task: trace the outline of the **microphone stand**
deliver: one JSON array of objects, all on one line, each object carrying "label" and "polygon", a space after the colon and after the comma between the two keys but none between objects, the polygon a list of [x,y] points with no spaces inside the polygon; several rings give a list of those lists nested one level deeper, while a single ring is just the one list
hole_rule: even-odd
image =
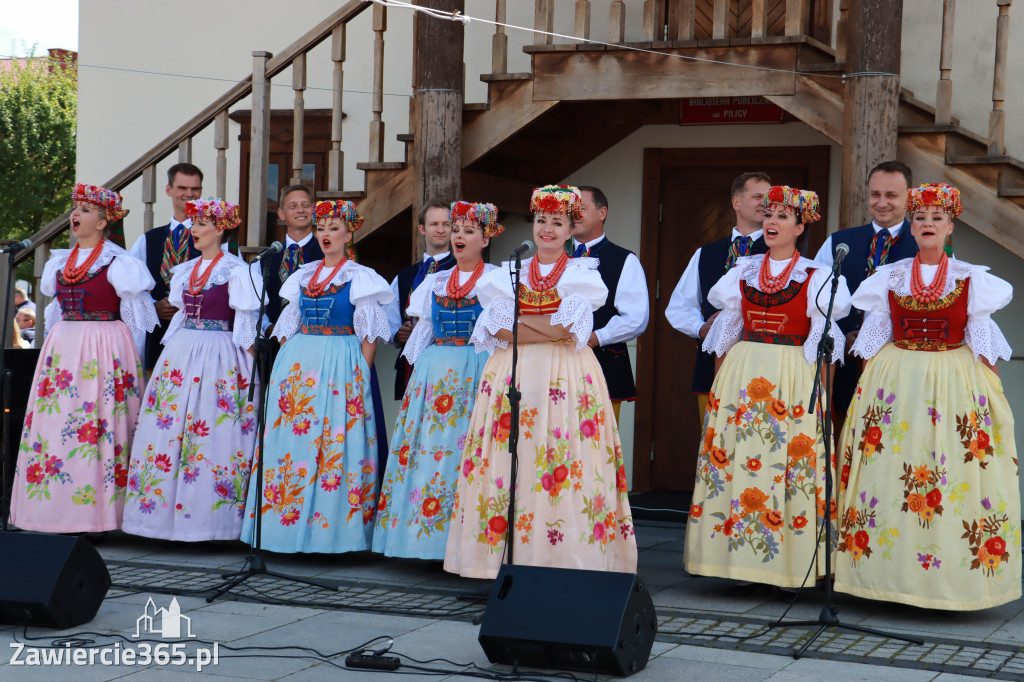
[{"label": "microphone stand", "polygon": [[[833,525],[831,519],[833,491],[831,389],[831,371],[825,374],[823,409],[816,411],[821,420],[825,454],[825,481],[824,492],[826,501],[824,517],[825,553],[825,578],[824,583],[825,603],[817,619],[780,623],[784,627],[818,626],[817,631],[798,649],[793,652],[794,659],[799,659],[824,631],[830,628],[839,628],[922,645],[924,640],[908,636],[841,622],[838,608],[833,603],[834,596],[831,561],[832,553]],[[839,282],[838,266],[833,271],[829,303],[825,317],[825,330],[818,344],[815,373],[809,407],[814,410],[821,383],[822,367],[826,359],[831,360],[835,343],[829,332],[832,322],[833,309]],[[817,546],[815,546],[813,561],[817,561]]]},{"label": "microphone stand", "polygon": [[509,273],[512,277],[514,308],[512,332],[512,359],[508,392],[511,422],[509,429],[508,447],[510,456],[510,493],[506,547],[508,564],[513,565],[515,508],[515,503],[518,469],[519,418],[521,393],[517,386],[516,373],[518,362],[518,323],[520,315],[520,303],[518,293],[520,285],[522,251],[515,251],[514,272]]},{"label": "microphone stand", "polygon": [[[2,423],[0,423],[0,446],[3,450],[0,466],[3,466],[0,475],[0,483],[3,487],[0,497],[0,515],[2,515],[2,532],[8,532],[9,517],[11,498],[8,478],[10,457],[11,453],[8,440],[10,436],[8,402],[10,397],[12,372],[6,365],[6,351],[7,341],[6,336],[11,333],[9,320],[15,265],[14,258],[16,251],[8,251],[8,257],[5,294],[2,321],[3,337],[0,343],[0,410],[2,410]],[[13,452],[17,453],[17,445],[14,443]]]},{"label": "microphone stand", "polygon": [[253,358],[248,398],[249,403],[253,403],[257,377],[262,378],[260,389],[260,401],[256,404],[257,420],[257,442],[255,491],[250,490],[256,501],[254,505],[254,538],[250,545],[250,550],[241,570],[221,575],[225,582],[213,588],[215,593],[205,600],[210,603],[254,576],[265,576],[304,584],[336,592],[338,588],[310,579],[288,575],[269,570],[262,555],[262,515],[264,456],[264,436],[271,364],[271,345],[262,328],[267,296],[268,284],[272,269],[265,260],[260,263],[263,277],[263,287],[257,321],[257,334]]}]

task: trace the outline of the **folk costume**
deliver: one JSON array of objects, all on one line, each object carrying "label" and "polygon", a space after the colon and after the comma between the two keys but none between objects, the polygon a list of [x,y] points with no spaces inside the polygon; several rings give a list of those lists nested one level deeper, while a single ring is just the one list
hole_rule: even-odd
[{"label": "folk costume", "polygon": [[[864,322],[852,352],[868,360],[841,435],[840,540],[835,589],[859,596],[945,610],[977,610],[1002,604],[1021,597],[1021,517],[1013,417],[999,377],[981,361],[1009,360],[1012,351],[990,315],[1010,303],[1013,287],[981,267],[943,256],[938,265],[925,265],[915,258],[880,267],[857,291],[852,302],[864,312]],[[962,210],[957,189],[947,185],[922,185],[907,196],[909,214],[923,206],[939,206],[954,219]]]},{"label": "folk costume", "polygon": [[[274,336],[286,340],[276,358],[271,375],[264,452],[263,499],[255,498],[256,482],[250,484],[241,539],[252,542],[255,512],[263,514],[262,547],[271,551],[337,553],[370,549],[378,482],[376,414],[372,402],[369,367],[361,351],[361,341],[391,338],[384,307],[393,297],[387,282],[371,269],[346,258],[332,271],[321,261],[303,264],[281,287],[281,296],[288,301],[275,327]],[[351,201],[323,201],[315,203],[316,218],[341,218],[353,233],[363,222]]]},{"label": "folk costume", "polygon": [[[843,357],[843,335],[835,323],[826,331],[823,311],[828,307],[830,271],[794,252],[793,258],[774,262],[769,254],[738,258],[737,263],[708,293],[710,303],[721,310],[704,341],[704,350],[725,357],[711,389],[686,536],[684,561],[687,572],[790,587],[800,586],[818,549],[816,540],[824,509],[824,447],[815,408],[807,404],[812,390],[818,341],[828,332],[836,342],[832,362]],[[780,205],[794,212],[803,225],[820,218],[816,193],[777,185],[766,194],[765,206]],[[833,316],[841,319],[850,309],[850,294],[840,278]]]},{"label": "folk costume", "polygon": [[[182,541],[239,539],[256,438],[256,405],[248,402],[252,357],[247,351],[255,342],[261,280],[243,260],[224,250],[213,261],[197,258],[172,268],[169,302],[179,309],[163,338],[164,349],[147,386],[131,453],[123,530],[136,535]],[[185,208],[191,219],[212,218],[220,232],[236,228],[241,223],[238,206],[216,198],[189,202]]]},{"label": "folk costume", "polygon": [[[531,258],[523,262],[525,272],[518,292],[512,291],[508,263],[484,276],[476,287],[483,307],[471,340],[479,350],[495,351],[485,365],[466,440],[444,564],[445,570],[468,577],[494,578],[499,570],[506,541],[514,542],[514,563],[554,567],[631,572],[636,570],[637,552],[619,436],[602,370],[588,344],[595,312],[607,299],[607,290],[591,258],[569,259],[566,255],[556,263],[543,265]],[[514,297],[518,295],[522,315],[551,315],[551,324],[570,328],[570,340],[520,344],[518,384],[521,391],[518,481],[514,520],[508,520],[511,462],[508,447],[510,416],[507,389],[510,379],[512,348],[493,334],[512,328]],[[547,186],[534,191],[530,206],[533,212],[562,212],[572,219],[579,216],[581,201],[577,188]]]},{"label": "folk costume", "polygon": [[[419,319],[402,353],[413,366],[390,445],[390,454],[378,504],[372,550],[386,555],[426,559],[444,558],[464,446],[487,353],[477,353],[469,339],[482,309],[476,290],[481,277],[497,267],[481,261],[473,272],[461,272],[457,267],[426,276],[422,284],[414,290],[407,310],[410,317]],[[457,201],[450,206],[450,221],[465,220],[475,221],[490,239],[502,233],[495,205]]]},{"label": "folk costume", "polygon": [[[40,284],[43,294],[55,298],[45,311],[47,335],[41,349],[19,450],[13,490],[10,522],[23,529],[53,532],[98,532],[120,528],[128,475],[128,459],[140,404],[141,360],[133,333],[153,330],[158,320],[149,292],[155,282],[142,264],[112,242],[103,239],[96,247],[55,250],[45,265]],[[116,222],[127,214],[119,194],[101,187],[79,184],[73,190],[72,202],[104,208],[108,222]]]}]

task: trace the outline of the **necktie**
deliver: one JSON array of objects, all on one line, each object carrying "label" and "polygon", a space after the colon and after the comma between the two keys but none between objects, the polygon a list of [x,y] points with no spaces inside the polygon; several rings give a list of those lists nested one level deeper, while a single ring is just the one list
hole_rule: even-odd
[{"label": "necktie", "polygon": [[165,283],[169,283],[171,275],[171,269],[175,266],[188,260],[189,252],[188,235],[185,234],[185,228],[180,222],[175,228],[169,231],[166,242],[161,263],[160,272],[161,276]]},{"label": "necktie", "polygon": [[437,266],[437,260],[431,257],[422,262],[414,278],[410,293],[418,287],[423,281],[427,275],[436,272]]},{"label": "necktie", "polygon": [[573,258],[578,258],[587,255],[588,250],[585,244],[579,244],[575,249],[572,255]]},{"label": "necktie", "polygon": [[300,248],[298,244],[292,243],[287,248],[286,253],[283,258],[279,271],[280,278],[283,283],[288,276],[296,270],[299,263]]},{"label": "necktie", "polygon": [[875,235],[872,241],[871,255],[868,261],[867,272],[868,275],[874,274],[879,266],[887,264],[890,250],[894,241],[892,236],[888,229],[882,227]]},{"label": "necktie", "polygon": [[752,239],[750,236],[742,236],[734,239],[731,243],[725,269],[727,271],[734,266],[738,257],[747,256],[750,254]]}]

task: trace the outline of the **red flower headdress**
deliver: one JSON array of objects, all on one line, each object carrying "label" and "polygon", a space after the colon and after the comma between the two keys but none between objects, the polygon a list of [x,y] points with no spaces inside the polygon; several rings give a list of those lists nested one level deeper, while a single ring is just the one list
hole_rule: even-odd
[{"label": "red flower headdress", "polygon": [[218,230],[222,231],[237,228],[241,223],[240,210],[239,206],[221,199],[212,197],[187,202],[185,211],[187,216],[195,221],[199,218],[205,217],[213,220]]},{"label": "red flower headdress", "polygon": [[779,185],[770,188],[764,197],[763,205],[767,208],[773,205],[779,205],[794,211],[799,223],[806,224],[819,220],[821,216],[819,210],[819,199],[816,192]]},{"label": "red flower headdress", "polygon": [[473,203],[462,201],[454,201],[450,207],[449,220],[453,223],[457,220],[466,220],[476,222],[483,230],[485,236],[492,238],[500,235],[505,228],[497,222],[498,210],[495,205],[487,203]]},{"label": "red flower headdress", "polygon": [[943,183],[935,183],[933,184],[923,184],[918,187],[911,189],[908,193],[906,204],[906,211],[911,214],[926,206],[939,206],[953,218],[958,217],[964,210],[961,202],[960,191],[954,186]]},{"label": "red flower headdress", "polygon": [[579,189],[575,187],[566,185],[547,185],[533,190],[530,206],[530,210],[535,213],[544,212],[565,214],[574,221],[580,219],[582,212],[582,197]]}]

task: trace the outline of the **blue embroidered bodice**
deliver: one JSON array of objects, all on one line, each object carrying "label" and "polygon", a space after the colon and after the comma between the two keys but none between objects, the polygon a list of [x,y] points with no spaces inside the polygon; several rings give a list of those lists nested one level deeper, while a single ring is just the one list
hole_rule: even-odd
[{"label": "blue embroidered bodice", "polygon": [[435,343],[441,345],[465,345],[472,334],[477,319],[483,310],[476,296],[468,296],[462,299],[454,299],[434,293],[431,308]]},{"label": "blue embroidered bodice", "polygon": [[348,282],[339,286],[330,286],[320,297],[311,297],[304,287],[301,293],[300,306],[302,321],[300,333],[312,335],[349,335],[354,334],[353,321],[354,307],[350,301]]}]

